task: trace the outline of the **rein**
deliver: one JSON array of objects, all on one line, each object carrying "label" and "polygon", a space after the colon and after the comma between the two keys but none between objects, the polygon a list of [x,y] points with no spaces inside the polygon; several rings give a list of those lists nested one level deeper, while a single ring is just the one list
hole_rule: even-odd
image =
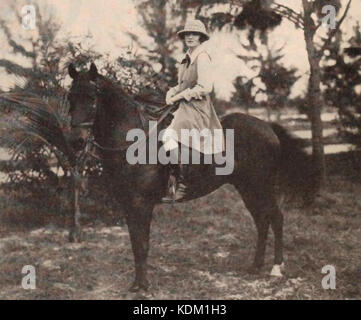
[{"label": "rein", "polygon": [[84,122],[82,123],[77,124],[71,126],[74,128],[91,128],[93,126],[94,122]]},{"label": "rein", "polygon": [[[144,138],[137,142],[137,144],[140,144],[148,139],[149,135],[156,129],[159,124],[163,122],[164,119],[168,116],[170,112],[174,110],[176,108],[173,106],[165,105],[160,108],[163,109],[167,109],[166,110],[161,116],[158,120],[156,125],[149,130],[148,129]],[[98,148],[106,151],[117,152],[122,152],[126,150],[130,145],[131,144],[127,144],[117,148],[112,148],[103,146],[98,143],[93,139],[92,138],[91,144],[92,144]],[[141,110],[142,106],[140,106],[136,101],[135,103],[137,104],[137,108],[139,116],[141,120],[144,131],[146,128],[146,122],[148,120],[144,116]]]}]

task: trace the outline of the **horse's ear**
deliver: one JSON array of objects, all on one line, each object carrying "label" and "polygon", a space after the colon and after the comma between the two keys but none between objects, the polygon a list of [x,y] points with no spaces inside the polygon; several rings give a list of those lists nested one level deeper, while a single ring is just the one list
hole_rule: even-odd
[{"label": "horse's ear", "polygon": [[95,80],[97,78],[98,74],[98,70],[95,64],[92,61],[90,68],[89,73],[91,80]]},{"label": "horse's ear", "polygon": [[73,64],[72,62],[71,64],[69,64],[68,68],[68,72],[71,78],[74,80],[78,77],[78,73]]}]

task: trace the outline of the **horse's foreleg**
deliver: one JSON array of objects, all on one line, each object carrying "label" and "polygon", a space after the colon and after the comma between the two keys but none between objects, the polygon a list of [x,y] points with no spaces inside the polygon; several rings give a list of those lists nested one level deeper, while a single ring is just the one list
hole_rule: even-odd
[{"label": "horse's foreleg", "polygon": [[75,187],[72,191],[72,212],[70,228],[69,233],[69,241],[72,242],[80,242],[82,239],[82,234],[80,221],[81,215],[79,199],[80,192],[79,188]]},{"label": "horse's foreleg", "polygon": [[153,207],[148,204],[140,205],[135,206],[131,206],[127,213],[127,221],[130,237],[135,263],[135,280],[130,290],[130,291],[135,292],[142,290],[147,290],[149,286],[147,278],[147,261],[149,246],[149,241],[150,227],[152,216]]}]

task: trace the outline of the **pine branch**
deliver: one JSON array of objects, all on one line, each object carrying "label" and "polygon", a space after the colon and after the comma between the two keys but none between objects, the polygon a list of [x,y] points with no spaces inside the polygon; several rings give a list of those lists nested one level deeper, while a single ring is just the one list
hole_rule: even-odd
[{"label": "pine branch", "polygon": [[28,51],[21,45],[15,41],[14,42],[13,37],[9,29],[4,20],[0,20],[0,29],[2,29],[6,37],[7,41],[9,45],[13,50],[14,54],[19,53],[26,57],[30,58],[34,58],[34,53],[30,51]]},{"label": "pine branch", "polygon": [[26,78],[30,77],[33,73],[33,71],[31,68],[27,68],[23,67],[22,66],[12,62],[10,60],[4,59],[0,59],[0,67],[6,68],[5,69],[7,73],[16,75],[20,77],[24,77]]}]

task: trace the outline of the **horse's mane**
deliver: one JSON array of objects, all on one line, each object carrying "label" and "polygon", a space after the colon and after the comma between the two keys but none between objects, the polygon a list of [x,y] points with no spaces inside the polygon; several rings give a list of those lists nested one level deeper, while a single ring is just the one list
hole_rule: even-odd
[{"label": "horse's mane", "polygon": [[165,104],[164,93],[159,90],[150,87],[146,87],[134,98],[139,102],[153,105],[161,107]]},{"label": "horse's mane", "polygon": [[114,110],[111,106],[120,105],[130,107],[135,109],[141,110],[145,118],[149,120],[157,121],[167,109],[165,103],[164,95],[162,91],[158,89],[153,88],[149,86],[142,87],[136,94],[125,89],[117,82],[113,80],[109,79],[102,75],[99,75],[98,78],[104,91],[108,91],[110,100],[107,102],[108,110],[107,112],[113,112],[114,117],[119,111],[118,109]]},{"label": "horse's mane", "polygon": [[165,102],[165,97],[163,92],[159,89],[148,86],[141,87],[137,93],[134,93],[128,90],[124,89],[120,83],[113,80],[109,79],[102,75],[99,75],[99,79],[103,82],[105,88],[113,91],[116,96],[116,98],[127,103],[134,104],[136,105],[140,103],[145,109],[149,109],[149,108],[153,110],[158,107],[159,108],[164,106]]}]

